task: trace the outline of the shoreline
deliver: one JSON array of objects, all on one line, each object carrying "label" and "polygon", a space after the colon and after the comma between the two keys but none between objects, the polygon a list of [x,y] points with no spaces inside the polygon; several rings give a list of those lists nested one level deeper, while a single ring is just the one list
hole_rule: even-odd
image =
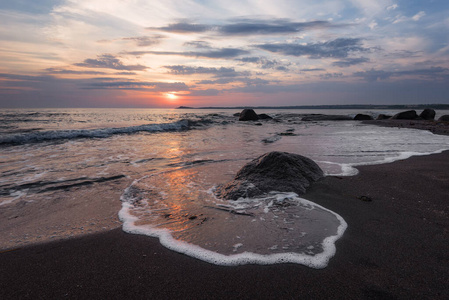
[{"label": "shoreline", "polygon": [[[240,299],[261,298],[328,298],[363,299],[380,298],[399,299],[414,298],[443,299],[449,297],[447,288],[449,252],[449,212],[447,198],[449,191],[449,150],[438,154],[417,156],[387,164],[356,167],[360,174],[347,177],[327,177],[313,186],[304,197],[341,215],[349,225],[343,237],[336,242],[337,251],[326,268],[318,270],[295,264],[282,264],[265,266],[251,265],[228,267],[213,265],[167,249],[160,245],[158,239],[125,233],[119,228],[65,240],[32,245],[0,253],[0,265],[2,272],[0,283],[0,297],[4,299],[43,298],[156,298],[163,299],[174,298],[219,299],[235,297]],[[369,202],[360,200],[362,195],[373,200]]]},{"label": "shoreline", "polygon": [[449,135],[449,122],[445,122],[433,120],[399,120],[388,119],[384,120],[370,120],[362,121],[363,124],[375,125],[377,126],[388,127],[405,128],[429,131],[434,134],[443,135]]}]

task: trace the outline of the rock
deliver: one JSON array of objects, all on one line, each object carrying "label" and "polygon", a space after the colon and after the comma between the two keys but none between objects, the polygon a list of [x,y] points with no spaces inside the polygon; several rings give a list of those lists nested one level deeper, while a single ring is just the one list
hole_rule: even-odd
[{"label": "rock", "polygon": [[377,118],[375,119],[378,120],[384,120],[389,119],[393,116],[383,114],[379,114]]},{"label": "rock", "polygon": [[392,119],[412,120],[419,118],[415,110],[410,110],[408,111],[402,112],[397,114],[392,117]]},{"label": "rock", "polygon": [[253,109],[245,109],[240,113],[239,117],[239,121],[255,121],[259,119],[258,115],[257,115]]},{"label": "rock", "polygon": [[373,117],[369,115],[363,114],[357,114],[354,118],[354,120],[373,120]]},{"label": "rock", "polygon": [[273,119],[273,118],[266,114],[258,114],[259,119]]},{"label": "rock", "polygon": [[425,120],[434,120],[436,114],[435,110],[434,110],[430,108],[427,108],[423,110],[419,116],[421,118]]},{"label": "rock", "polygon": [[240,116],[240,112],[236,113],[234,113],[233,116],[235,117],[239,117]]},{"label": "rock", "polygon": [[315,115],[310,115],[302,118],[302,121],[339,121],[352,120],[354,119],[349,116],[343,115],[330,115],[319,114]]},{"label": "rock", "polygon": [[230,200],[236,200],[242,198],[262,196],[272,191],[285,192],[294,192],[298,194],[304,194],[311,183],[315,182],[322,178],[324,174],[320,167],[312,160],[306,157],[300,155],[277,151],[267,153],[253,160],[240,169],[232,181],[218,187],[215,192],[218,197]]},{"label": "rock", "polygon": [[445,115],[441,116],[438,120],[439,121],[449,122],[449,115]]}]

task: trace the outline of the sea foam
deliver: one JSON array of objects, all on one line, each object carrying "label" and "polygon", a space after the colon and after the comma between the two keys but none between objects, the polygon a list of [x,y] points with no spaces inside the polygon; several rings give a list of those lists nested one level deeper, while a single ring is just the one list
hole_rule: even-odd
[{"label": "sea foam", "polygon": [[[248,199],[241,199],[237,201],[222,201],[214,198],[210,192],[204,188],[204,181],[190,182],[198,173],[186,174],[185,169],[162,173],[155,176],[147,176],[135,181],[126,189],[121,198],[122,206],[119,216],[123,224],[123,230],[129,233],[140,234],[159,238],[161,244],[170,249],[213,264],[231,266],[246,264],[298,263],[314,268],[325,268],[329,260],[336,252],[335,243],[343,234],[348,225],[341,216],[315,203],[299,197],[294,193],[280,193],[274,192],[262,198]],[[173,178],[180,178],[183,182],[174,184]]]}]

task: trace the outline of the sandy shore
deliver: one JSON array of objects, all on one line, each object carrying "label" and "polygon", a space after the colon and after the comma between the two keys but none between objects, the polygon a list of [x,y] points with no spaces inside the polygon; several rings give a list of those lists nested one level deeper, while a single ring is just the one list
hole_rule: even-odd
[{"label": "sandy shore", "polygon": [[413,129],[426,130],[431,132],[435,134],[445,135],[449,135],[449,122],[445,122],[430,120],[399,120],[387,119],[385,120],[377,120],[363,121],[363,123],[368,124],[387,127],[412,128]]},{"label": "sandy shore", "polygon": [[[319,270],[293,264],[264,266],[252,265],[233,267],[222,267],[203,262],[169,250],[161,246],[156,239],[123,233],[120,228],[112,226],[106,231],[58,241],[38,244],[0,253],[0,299],[122,299],[126,298],[145,299],[391,299],[449,299],[449,265],[449,151],[440,154],[417,157],[382,165],[359,167],[360,174],[352,177],[328,177],[314,186],[305,197],[338,213],[346,220],[349,226],[343,237],[337,243],[337,252],[327,268]],[[117,207],[107,200],[103,205],[110,204],[112,208],[98,208],[97,214],[107,218]],[[117,191],[127,182],[117,182]],[[361,196],[369,197],[372,201],[360,201]],[[79,212],[83,211],[81,199],[80,205]]]}]

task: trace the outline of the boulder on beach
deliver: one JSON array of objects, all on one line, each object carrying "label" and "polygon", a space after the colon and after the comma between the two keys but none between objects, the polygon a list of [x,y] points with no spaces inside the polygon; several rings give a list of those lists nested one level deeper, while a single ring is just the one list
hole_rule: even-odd
[{"label": "boulder on beach", "polygon": [[298,194],[304,194],[309,186],[323,177],[324,174],[320,167],[312,160],[306,157],[296,154],[275,151],[267,153],[253,160],[241,168],[236,175],[233,180],[224,185],[218,186],[215,192],[218,197],[230,200],[236,200],[240,198],[256,197],[265,195],[271,191],[286,192],[294,192]]},{"label": "boulder on beach", "polygon": [[379,114],[377,118],[375,119],[378,120],[384,120],[389,119],[393,116],[383,114]]},{"label": "boulder on beach", "polygon": [[243,109],[239,116],[239,121],[255,121],[260,119],[253,109]]},{"label": "boulder on beach", "polygon": [[373,120],[373,117],[369,115],[363,114],[357,114],[354,118],[354,120],[361,120],[359,121],[366,120]]},{"label": "boulder on beach", "polygon": [[444,115],[442,116],[438,119],[438,121],[449,122],[449,115]]},{"label": "boulder on beach", "polygon": [[415,110],[411,110],[407,111],[401,112],[393,116],[392,119],[409,120],[414,120],[418,118],[418,116]]},{"label": "boulder on beach", "polygon": [[353,120],[353,118],[349,116],[343,115],[332,115],[316,114],[312,114],[314,115],[309,115],[302,118],[302,121],[342,121]]},{"label": "boulder on beach", "polygon": [[272,117],[266,114],[258,114],[259,119],[274,119]]},{"label": "boulder on beach", "polygon": [[436,114],[435,110],[434,110],[430,108],[427,108],[423,110],[423,112],[418,116],[424,120],[434,120]]}]

